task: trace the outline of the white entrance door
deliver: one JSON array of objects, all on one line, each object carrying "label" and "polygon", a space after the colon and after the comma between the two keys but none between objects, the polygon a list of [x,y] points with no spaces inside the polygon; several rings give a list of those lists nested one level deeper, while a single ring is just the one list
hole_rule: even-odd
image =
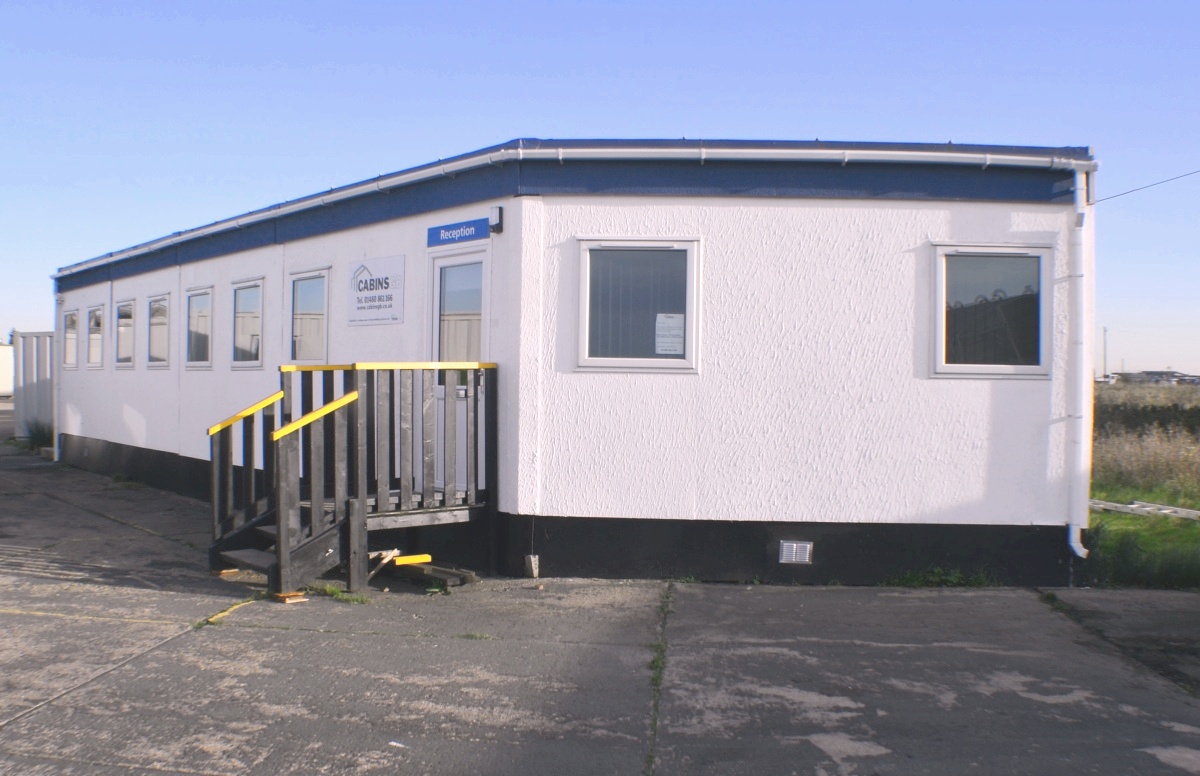
[{"label": "white entrance door", "polygon": [[[479,253],[471,255],[436,260],[434,264],[434,352],[436,360],[444,362],[480,362],[483,346],[483,262]],[[452,406],[456,416],[455,463],[456,489],[466,491],[467,452],[466,447],[466,387],[460,385]],[[445,388],[437,386],[437,439],[442,440],[446,403]],[[445,454],[439,442],[435,467],[436,485],[439,489],[445,486]],[[481,407],[480,418],[479,452],[483,450],[483,420]],[[480,483],[484,480],[480,466]],[[482,462],[481,454],[477,459]]]}]

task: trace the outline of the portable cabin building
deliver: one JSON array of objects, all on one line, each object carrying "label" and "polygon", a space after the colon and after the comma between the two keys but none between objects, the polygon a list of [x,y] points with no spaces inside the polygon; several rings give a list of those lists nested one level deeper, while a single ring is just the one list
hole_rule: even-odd
[{"label": "portable cabin building", "polygon": [[280,367],[369,362],[485,361],[497,364],[492,519],[423,529],[420,543],[452,558],[490,557],[501,572],[520,574],[524,555],[538,555],[542,574],[866,583],[936,566],[1018,583],[1065,584],[1086,526],[1091,424],[1092,180],[1096,165],[1089,149],[932,144],[726,141],[569,141],[523,139],[260,210],[63,268],[57,274],[57,411],[60,457],[75,465],[142,478],[200,495],[210,492],[206,428],[280,387]]}]

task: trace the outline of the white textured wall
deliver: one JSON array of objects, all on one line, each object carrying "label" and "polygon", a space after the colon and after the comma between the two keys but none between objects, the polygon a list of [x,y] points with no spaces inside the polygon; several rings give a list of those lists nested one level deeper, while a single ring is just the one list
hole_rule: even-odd
[{"label": "white textured wall", "polygon": [[[524,200],[519,462],[517,488],[501,493],[504,511],[546,515],[887,522],[1062,524],[1065,519],[1067,254],[1070,207],[1003,204],[631,199],[565,197]],[[579,236],[701,238],[700,374],[642,374],[575,372],[579,317]],[[933,241],[1055,244],[1052,379],[931,378]]]},{"label": "white textured wall", "polygon": [[[57,368],[63,379],[59,399],[61,432],[208,459],[207,427],[279,389],[279,364],[290,363],[291,279],[297,274],[327,269],[328,362],[427,360],[432,359],[432,268],[435,257],[466,251],[489,257],[511,249],[517,238],[504,235],[438,250],[426,249],[427,227],[487,216],[489,202],[237,253],[67,292],[58,308],[57,341],[62,343],[62,312],[79,311],[81,345],[78,368]],[[397,324],[349,326],[351,276],[363,260],[405,256],[404,320]],[[232,363],[233,284],[261,277],[263,294],[262,366],[247,368]],[[187,291],[212,286],[212,315],[211,368],[185,367]],[[165,293],[170,295],[170,365],[165,370],[146,366],[149,297]],[[133,368],[115,367],[114,303],[130,299],[136,302]],[[87,309],[102,303],[105,308],[104,366],[98,370],[86,365]]]},{"label": "white textured wall", "polygon": [[[500,363],[500,509],[523,514],[753,520],[1062,524],[1066,513],[1067,234],[1073,216],[1069,207],[970,203],[909,203],[577,197],[530,198],[474,205],[251,251],[68,292],[59,308],[59,344],[63,310],[79,310],[81,348],[78,368],[60,369],[59,430],[207,459],[206,427],[277,389],[279,364],[288,362],[292,274],[329,268],[329,362],[431,359],[433,264],[439,256],[480,249],[486,261],[484,359]],[[576,372],[579,313],[579,237],[700,238],[700,367],[698,375]],[[1051,379],[932,378],[931,363],[933,242],[1055,244]],[[405,255],[405,320],[399,325],[347,326],[350,277],[361,260]],[[235,370],[231,364],[232,283],[261,275],[264,287],[263,367]],[[186,290],[213,286],[212,368],[191,370],[183,366]],[[488,204],[504,205],[506,232],[483,241],[432,251],[425,247],[427,227],[486,216]],[[147,298],[164,292],[171,300],[170,367],[146,368]],[[136,300],[135,367],[114,367],[113,302]],[[105,364],[99,371],[86,366],[86,308],[103,303],[106,315]]]}]

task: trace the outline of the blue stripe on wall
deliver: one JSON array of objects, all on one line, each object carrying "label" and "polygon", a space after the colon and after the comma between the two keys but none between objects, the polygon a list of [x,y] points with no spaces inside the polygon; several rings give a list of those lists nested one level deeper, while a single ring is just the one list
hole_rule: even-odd
[{"label": "blue stripe on wall", "polygon": [[197,238],[161,250],[65,276],[56,281],[56,290],[61,292],[238,252],[509,196],[560,195],[626,195],[696,197],[736,197],[1029,202],[1034,203],[1071,203],[1073,198],[1071,170],[995,167],[985,169],[952,165],[837,164],[804,162],[784,163],[665,161],[574,161],[563,164],[553,161],[525,161],[486,167],[314,208],[245,227]]}]

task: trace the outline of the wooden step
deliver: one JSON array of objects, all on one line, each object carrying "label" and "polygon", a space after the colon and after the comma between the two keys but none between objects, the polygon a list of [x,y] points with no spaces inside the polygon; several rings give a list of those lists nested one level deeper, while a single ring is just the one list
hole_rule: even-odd
[{"label": "wooden step", "polygon": [[430,563],[416,563],[396,566],[392,569],[393,573],[409,579],[426,583],[443,583],[448,587],[455,587],[480,582],[479,576],[471,570],[450,566],[437,565]]},{"label": "wooden step", "polygon": [[266,573],[276,564],[277,560],[275,553],[252,549],[240,549],[220,552],[220,557],[223,561],[242,569],[250,569]]},{"label": "wooden step", "polygon": [[274,523],[267,523],[256,526],[255,530],[258,535],[268,540],[273,544],[278,540],[278,526]]}]

